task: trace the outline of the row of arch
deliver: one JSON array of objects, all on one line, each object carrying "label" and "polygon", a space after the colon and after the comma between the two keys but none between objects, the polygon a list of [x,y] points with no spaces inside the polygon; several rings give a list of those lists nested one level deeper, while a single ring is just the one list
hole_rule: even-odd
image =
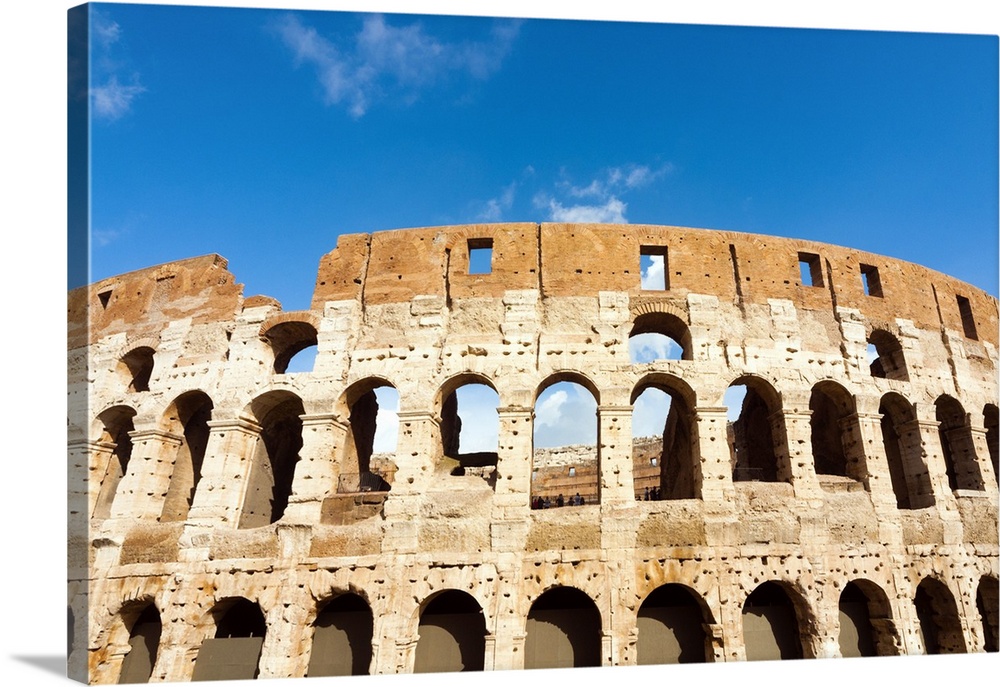
[{"label": "row of arch", "polygon": [[[281,519],[292,491],[294,472],[303,444],[303,400],[289,390],[273,390],[253,399],[241,414],[259,425],[259,440],[254,444],[249,486],[240,521],[241,528],[265,525]],[[745,388],[738,419],[731,424],[730,457],[733,481],[789,481],[787,449],[780,395],[770,383],[757,376],[742,376],[730,386]],[[652,372],[641,378],[630,395],[632,405],[652,389],[669,398],[663,421],[663,445],[659,461],[661,498],[697,498],[698,449],[696,396],[691,388],[677,376]],[[159,420],[159,429],[175,437],[173,467],[159,521],[184,521],[192,504],[208,446],[214,403],[204,391],[190,391],[177,396]],[[811,445],[816,473],[844,477],[864,483],[866,466],[863,443],[857,440],[860,422],[854,397],[843,385],[827,379],[813,386],[809,400]],[[881,439],[898,508],[925,508],[935,503],[913,405],[899,392],[888,392],[879,403]],[[377,392],[395,388],[384,378],[366,378],[348,388],[340,401],[349,429],[340,461],[343,491],[389,491],[392,479],[391,470],[374,471],[371,464],[380,414]],[[986,488],[969,415],[957,399],[944,394],[934,402],[939,439],[950,489],[982,491]],[[457,460],[456,472],[498,465],[497,450],[461,452],[463,426],[456,401],[460,392],[470,386],[488,390],[495,399],[491,421],[497,435],[500,398],[491,379],[468,372],[453,378],[440,390],[440,454]],[[93,517],[109,518],[117,489],[128,470],[135,431],[135,409],[120,404],[104,411],[96,418],[100,444],[113,447],[96,501]],[[552,375],[537,388],[535,414],[547,389],[570,384],[592,399],[590,415],[571,418],[579,428],[590,422],[596,436],[599,390],[586,376],[574,371]],[[988,403],[983,412],[986,445],[997,477],[998,409]],[[593,471],[586,503],[599,501],[597,471]]]},{"label": "row of arch", "polygon": [[[683,584],[667,583],[650,592],[636,610],[635,660],[639,665],[723,661],[722,646],[712,629],[719,622],[698,592]],[[602,616],[596,604],[585,592],[570,586],[556,586],[542,593],[532,604],[524,622],[523,668],[564,668],[602,665]],[[465,591],[450,589],[435,593],[420,605],[411,672],[420,673],[483,670],[486,666],[488,623],[479,602]],[[743,656],[747,660],[795,659],[817,655],[808,637],[812,610],[792,584],[778,581],[764,581],[745,598],[741,611]],[[360,593],[345,591],[320,603],[313,623],[307,677],[368,674],[372,668],[375,620],[371,607]],[[192,680],[257,678],[268,627],[259,605],[243,597],[228,597],[218,602],[208,613],[215,632],[200,643]],[[903,642],[887,596],[877,584],[863,578],[846,583],[838,600],[838,654],[845,657],[903,654]],[[966,653],[966,642],[955,600],[947,585],[932,576],[922,579],[912,600],[924,653]],[[128,648],[118,671],[118,682],[146,682],[152,676],[158,655],[163,623],[153,601],[128,603],[119,614],[118,632],[128,632]],[[983,576],[978,584],[977,603],[985,651],[997,652],[997,577]]]}]

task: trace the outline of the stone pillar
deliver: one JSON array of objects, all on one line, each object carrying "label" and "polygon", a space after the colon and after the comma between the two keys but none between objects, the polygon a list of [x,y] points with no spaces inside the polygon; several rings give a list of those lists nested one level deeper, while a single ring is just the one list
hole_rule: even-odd
[{"label": "stone pillar", "polygon": [[532,409],[527,407],[512,406],[498,408],[499,422],[497,474],[491,528],[492,547],[494,551],[522,551],[527,538],[529,523],[533,432]]},{"label": "stone pillar", "polygon": [[442,453],[440,430],[440,419],[433,411],[417,411],[398,412],[400,431],[395,459],[397,470],[392,489],[385,503],[386,534],[383,540],[383,551],[393,551],[399,554],[417,552],[419,535],[419,509],[422,496],[431,480]]},{"label": "stone pillar", "polygon": [[880,414],[859,412],[844,421],[853,420],[860,439],[862,464],[859,468],[859,473],[872,500],[874,510],[878,518],[879,542],[888,545],[903,545],[902,530],[900,525],[896,497],[893,487],[883,440]]},{"label": "stone pillar", "polygon": [[984,490],[989,497],[996,500],[998,493],[998,483],[991,460],[987,440],[987,430],[980,426],[970,425],[969,429],[973,445],[974,454],[979,470]]},{"label": "stone pillar", "polygon": [[117,495],[111,509],[111,518],[125,518],[131,520],[156,521],[161,516],[178,449],[184,441],[183,436],[163,431],[156,428],[129,431],[133,444],[133,448],[126,474],[119,485]]},{"label": "stone pillar", "polygon": [[350,427],[333,414],[301,415],[303,444],[299,454],[300,459],[296,465],[291,494],[282,520],[286,522],[303,523],[319,523],[324,500],[336,492],[341,470],[340,459]]},{"label": "stone pillar", "polygon": [[308,636],[311,632],[307,622],[308,611],[304,606],[287,596],[287,590],[294,585],[281,585],[285,591],[266,615],[267,630],[259,662],[259,678],[304,678],[308,667],[308,651],[303,650]]},{"label": "stone pillar", "polygon": [[201,476],[188,517],[188,522],[201,528],[214,527],[233,529],[238,527],[256,446],[260,439],[261,427],[250,420],[239,418],[209,421],[210,434],[201,471]]},{"label": "stone pillar", "polygon": [[[946,466],[939,434],[939,423],[934,416],[935,408],[930,404],[915,404],[917,418],[899,428],[901,440],[905,447],[904,463],[909,474],[912,464],[918,479],[918,497],[925,497],[929,494],[937,504],[954,504],[954,497],[948,481]],[[921,504],[912,504],[915,508],[930,505],[929,499],[924,498]],[[922,467],[915,464],[921,457],[923,462]],[[919,471],[919,467],[924,469],[923,475]]]},{"label": "stone pillar", "polygon": [[598,420],[598,451],[601,511],[635,506],[632,458],[632,413],[633,409],[631,405],[602,405],[597,408]]},{"label": "stone pillar", "polygon": [[698,460],[695,467],[696,496],[704,500],[707,509],[731,511],[731,505],[735,500],[735,490],[733,485],[730,447],[728,437],[728,408],[724,406],[718,407],[700,406],[694,409],[694,429],[698,452]]},{"label": "stone pillar", "polygon": [[823,493],[816,475],[811,440],[811,411],[791,410],[784,409],[769,416],[774,444],[774,452],[778,464],[777,469],[779,481],[788,481],[792,484],[796,498],[818,502],[818,507],[822,506]]},{"label": "stone pillar", "polygon": [[73,518],[80,518],[75,522],[86,523],[89,518],[94,517],[104,479],[115,447],[114,443],[80,439],[67,443],[68,461],[68,512],[72,526]]}]

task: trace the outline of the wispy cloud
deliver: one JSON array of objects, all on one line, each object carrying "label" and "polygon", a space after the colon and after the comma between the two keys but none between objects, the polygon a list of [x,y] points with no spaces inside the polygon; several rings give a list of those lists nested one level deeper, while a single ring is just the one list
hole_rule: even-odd
[{"label": "wispy cloud", "polygon": [[122,36],[122,31],[119,24],[95,9],[92,13],[92,35],[93,39],[92,78],[94,85],[90,89],[93,110],[93,114],[96,118],[108,121],[118,120],[129,112],[135,99],[147,89],[140,83],[139,75],[127,67],[124,61],[115,57],[115,49]]},{"label": "wispy cloud", "polygon": [[432,36],[418,23],[395,27],[379,15],[367,17],[350,46],[340,46],[320,35],[315,28],[304,25],[296,15],[286,15],[275,27],[285,45],[292,50],[298,65],[307,64],[316,70],[327,104],[345,106],[354,119],[363,116],[377,100],[392,95],[412,102],[418,98],[421,91],[452,75],[463,75],[483,81],[499,70],[519,32],[519,22],[497,23],[488,41],[448,43]]},{"label": "wispy cloud", "polygon": [[560,382],[548,388],[539,397],[535,406],[534,440],[535,448],[555,447],[575,444],[594,445],[596,441],[596,401],[592,395],[582,387],[576,384],[567,382]]},{"label": "wispy cloud", "polygon": [[498,222],[502,220],[506,212],[510,210],[514,202],[517,186],[517,182],[513,182],[504,188],[498,196],[486,201],[482,209],[479,213],[477,217],[480,221],[491,222]]},{"label": "wispy cloud", "polygon": [[535,196],[535,207],[547,211],[549,221],[561,222],[629,223],[626,214],[628,204],[621,198],[626,194],[649,185],[673,170],[672,165],[667,164],[655,169],[646,165],[629,164],[622,166],[609,167],[584,184],[574,183],[563,169],[552,193],[541,192]]}]

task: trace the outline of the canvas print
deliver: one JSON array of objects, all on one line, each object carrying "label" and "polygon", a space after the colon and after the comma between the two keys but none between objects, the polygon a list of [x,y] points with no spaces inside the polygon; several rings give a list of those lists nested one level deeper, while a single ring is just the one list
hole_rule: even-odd
[{"label": "canvas print", "polygon": [[998,490],[997,43],[996,36],[94,3],[67,14],[70,196],[68,594],[68,673],[84,684],[172,682],[660,665],[665,681],[673,664],[885,657],[998,652]]}]

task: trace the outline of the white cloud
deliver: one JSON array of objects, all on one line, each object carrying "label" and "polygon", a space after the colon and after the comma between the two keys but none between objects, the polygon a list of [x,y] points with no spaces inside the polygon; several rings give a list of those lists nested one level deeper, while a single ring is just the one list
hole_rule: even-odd
[{"label": "white cloud", "polygon": [[104,85],[91,88],[91,96],[93,100],[93,111],[95,116],[112,121],[119,119],[130,110],[133,100],[146,89],[137,83],[130,85],[123,85],[118,82],[117,76],[113,75],[108,78]]},{"label": "white cloud", "polygon": [[681,359],[682,349],[675,341],[666,335],[654,333],[645,333],[630,337],[628,344],[629,348],[630,360],[633,364],[638,364],[652,362],[656,360],[676,360]]},{"label": "white cloud", "polygon": [[519,32],[519,22],[510,22],[496,25],[488,42],[445,43],[428,34],[418,22],[403,26],[390,26],[382,16],[367,17],[351,48],[340,48],[305,25],[294,15],[289,15],[276,25],[283,42],[294,52],[297,64],[311,64],[316,70],[327,104],[346,106],[353,117],[359,118],[387,91],[392,91],[405,100],[414,101],[422,89],[451,74],[466,74],[474,79],[484,80],[499,69]]},{"label": "white cloud", "polygon": [[548,200],[549,220],[557,222],[584,223],[628,223],[624,214],[628,205],[612,195],[603,205],[575,205],[566,207],[554,199]]},{"label": "white cloud", "polygon": [[394,453],[397,447],[399,426],[398,412],[399,406],[399,393],[391,387],[380,387],[375,390],[378,407],[376,418],[376,430],[373,442],[373,453]]},{"label": "white cloud", "polygon": [[637,398],[633,407],[632,424],[632,438],[639,437],[662,436],[671,402],[671,398],[666,392],[650,386]]},{"label": "white cloud", "polygon": [[489,451],[494,452],[498,450],[498,435],[499,425],[497,409],[499,402],[498,394],[491,388],[482,384],[468,384],[461,387],[456,391],[458,414],[461,419],[460,443],[459,450],[463,453],[484,452]]},{"label": "white cloud", "polygon": [[587,390],[576,384],[568,382],[560,382],[548,388],[539,396],[535,407],[534,444],[535,448],[548,448],[579,444],[586,445],[596,445],[597,424],[595,399]]},{"label": "white cloud", "polygon": [[137,74],[131,73],[128,79],[128,84],[122,83],[124,73],[127,69],[122,61],[114,59],[112,53],[122,34],[121,26],[96,9],[92,14],[91,33],[94,41],[91,68],[91,79],[102,84],[91,88],[92,112],[96,118],[111,121],[119,119],[128,113],[136,97],[146,91]]},{"label": "white cloud", "polygon": [[517,182],[513,182],[503,189],[498,197],[488,200],[482,210],[478,215],[478,219],[482,221],[493,222],[501,221],[505,213],[510,210],[513,204],[516,192]]},{"label": "white cloud", "polygon": [[640,271],[641,289],[654,289],[661,288],[664,283],[664,257],[661,255],[651,255],[649,265]]}]

